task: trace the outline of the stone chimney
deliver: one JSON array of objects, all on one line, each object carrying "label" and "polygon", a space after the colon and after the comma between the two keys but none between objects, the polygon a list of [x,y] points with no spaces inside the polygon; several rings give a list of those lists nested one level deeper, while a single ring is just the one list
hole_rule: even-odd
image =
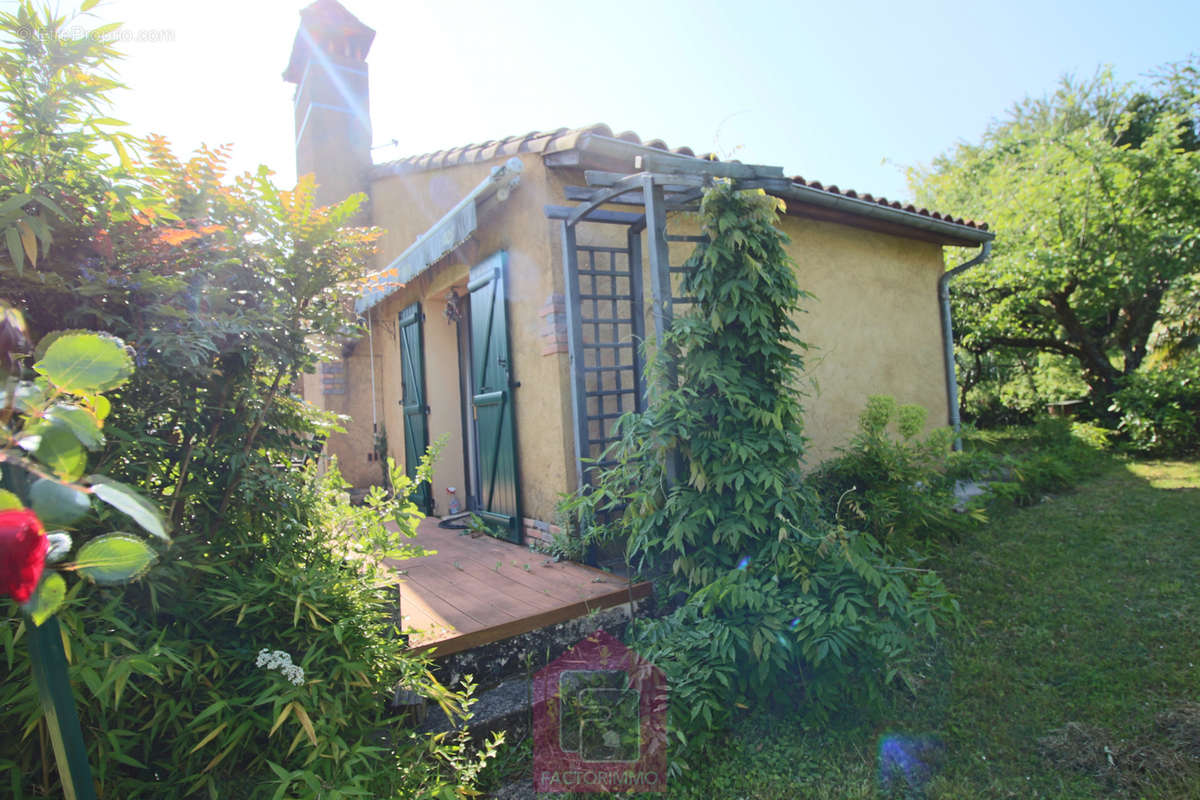
[{"label": "stone chimney", "polygon": [[[315,199],[321,205],[336,203],[355,193],[368,191],[372,136],[369,116],[367,55],[376,32],[361,22],[335,0],[317,0],[300,12],[301,19],[288,65],[283,74],[284,80],[297,85],[294,94],[297,177],[313,172],[319,185]],[[359,222],[365,222],[370,215],[360,211]]]}]

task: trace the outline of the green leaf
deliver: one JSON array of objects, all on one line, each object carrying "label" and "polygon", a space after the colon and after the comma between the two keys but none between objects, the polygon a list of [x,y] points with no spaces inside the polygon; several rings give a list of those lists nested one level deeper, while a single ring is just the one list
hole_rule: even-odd
[{"label": "green leaf", "polygon": [[39,627],[62,606],[66,596],[67,587],[65,581],[58,572],[51,571],[44,574],[35,591],[23,608]]},{"label": "green leaf", "polygon": [[111,411],[111,403],[107,398],[102,395],[97,394],[95,395],[86,395],[86,399],[91,406],[97,419],[102,422],[107,418]]},{"label": "green leaf", "polygon": [[53,422],[61,422],[67,426],[85,448],[95,450],[102,446],[105,440],[100,428],[100,424],[97,416],[87,409],[77,405],[69,404],[55,404],[45,414],[46,418]]},{"label": "green leaf", "polygon": [[29,413],[39,409],[47,398],[44,387],[30,381],[21,381],[16,384],[15,388],[11,393],[4,389],[0,389],[0,409],[13,408],[24,413]]},{"label": "green leaf", "polygon": [[160,511],[131,487],[102,475],[90,475],[87,480],[91,485],[91,492],[114,508],[128,515],[144,529],[151,534],[165,540],[169,540],[169,527]]},{"label": "green leaf", "polygon": [[127,149],[122,141],[118,137],[115,136],[108,138],[117,153],[120,164],[122,168],[127,170],[132,168],[133,164]]},{"label": "green leaf", "polygon": [[44,357],[46,352],[51,345],[60,338],[66,335],[73,334],[84,334],[91,333],[91,331],[78,329],[61,329],[52,331],[44,335],[38,342],[34,350],[33,357],[35,361],[39,361]]},{"label": "green leaf", "polygon": [[73,481],[81,476],[86,466],[86,452],[70,428],[60,424],[42,424],[33,433],[39,440],[34,452],[37,459],[52,470],[56,475],[66,481]]},{"label": "green leaf", "polygon": [[15,226],[5,229],[5,243],[9,252],[10,257],[16,269],[18,275],[23,275],[24,259],[23,247],[20,238],[19,232]]},{"label": "green leaf", "polygon": [[61,530],[47,533],[48,544],[48,548],[45,560],[45,564],[52,564],[61,561],[69,552],[73,543],[70,534]]},{"label": "green leaf", "polygon": [[62,391],[83,394],[92,394],[111,390],[123,384],[133,372],[133,362],[122,341],[116,337],[95,333],[68,333],[58,337],[47,349],[43,358],[34,365],[35,370],[43,375]]},{"label": "green leaf", "polygon": [[18,497],[11,491],[0,489],[0,511],[23,508],[23,505]]},{"label": "green leaf", "polygon": [[30,497],[34,511],[46,527],[66,527],[72,525],[88,513],[91,508],[90,499],[85,491],[71,487],[57,481],[42,478],[36,481],[30,489]]},{"label": "green leaf", "polygon": [[0,215],[4,215],[9,214],[23,208],[33,197],[27,194],[16,194],[0,203]]},{"label": "green leaf", "polygon": [[123,583],[134,580],[144,574],[157,559],[157,554],[141,539],[131,534],[118,532],[101,536],[91,540],[80,548],[76,561],[76,570],[83,576],[97,583],[106,585]]}]

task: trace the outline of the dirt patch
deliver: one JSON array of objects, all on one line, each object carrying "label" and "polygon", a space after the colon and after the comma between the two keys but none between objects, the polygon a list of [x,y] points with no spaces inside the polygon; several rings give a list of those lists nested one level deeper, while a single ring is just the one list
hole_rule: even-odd
[{"label": "dirt patch", "polygon": [[1111,790],[1125,796],[1139,795],[1152,787],[1161,790],[1186,782],[1200,773],[1200,703],[1186,702],[1157,715],[1154,734],[1132,740],[1120,739],[1106,729],[1071,721],[1038,740],[1039,750],[1056,768],[1092,775]]},{"label": "dirt patch", "polygon": [[1200,703],[1190,702],[1182,704],[1176,708],[1159,714],[1156,719],[1159,730],[1173,745],[1178,752],[1195,764],[1200,764]]},{"label": "dirt patch", "polygon": [[1112,735],[1104,729],[1075,722],[1069,722],[1062,727],[1052,731],[1038,742],[1040,752],[1059,769],[1084,773],[1100,778],[1107,778],[1116,771],[1116,752],[1120,746]]}]

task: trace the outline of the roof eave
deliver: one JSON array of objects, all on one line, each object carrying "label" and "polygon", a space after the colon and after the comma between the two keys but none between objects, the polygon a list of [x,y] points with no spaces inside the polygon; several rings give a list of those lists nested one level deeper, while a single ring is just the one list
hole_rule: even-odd
[{"label": "roof eave", "polygon": [[793,202],[848,214],[920,231],[931,234],[935,241],[947,245],[976,247],[996,238],[993,231],[939,219],[923,214],[874,203],[870,201],[842,196],[789,181],[786,186],[774,187],[765,187],[768,193]]}]

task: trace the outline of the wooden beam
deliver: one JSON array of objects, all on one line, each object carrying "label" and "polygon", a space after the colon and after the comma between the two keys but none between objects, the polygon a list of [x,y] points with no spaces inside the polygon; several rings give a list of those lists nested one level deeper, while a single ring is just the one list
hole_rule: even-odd
[{"label": "wooden beam", "polygon": [[[636,392],[635,408],[638,413],[644,412],[647,405],[645,370],[643,347],[645,339],[645,305],[643,279],[643,264],[641,238],[641,228],[630,226],[627,241],[630,276],[631,314],[632,332],[635,345],[634,350],[634,363],[635,386],[640,387],[641,391]],[[643,228],[646,218],[643,214],[642,219]]]},{"label": "wooden beam", "polygon": [[735,179],[746,179],[784,177],[783,167],[743,164],[721,161],[713,161],[677,154],[664,152],[641,155],[642,167],[646,171],[676,175],[689,175]]},{"label": "wooden beam", "polygon": [[543,163],[549,168],[576,168],[581,166],[581,155],[578,150],[572,149],[570,150],[547,154],[543,156]]},{"label": "wooden beam", "polygon": [[577,490],[584,486],[583,459],[587,454],[586,440],[588,435],[585,374],[582,353],[583,340],[580,316],[581,310],[578,274],[578,253],[576,247],[575,226],[565,219],[561,224],[563,252],[563,266],[566,296],[564,306],[566,317],[573,417],[575,423],[574,438]]},{"label": "wooden beam", "polygon": [[[681,191],[704,185],[707,179],[703,176],[691,175],[665,175],[650,173],[639,173],[643,174],[650,174],[656,183],[663,186],[666,191]],[[605,187],[612,186],[629,177],[631,174],[594,170],[586,170],[584,174],[586,182],[590,185]]]},{"label": "wooden beam", "polygon": [[675,174],[688,174],[732,178],[781,177],[784,173],[782,167],[762,165],[748,165],[708,160],[593,133],[580,136],[575,148],[581,152],[583,163],[592,165],[605,164],[604,168],[630,169]]},{"label": "wooden beam", "polygon": [[715,161],[657,149],[619,139],[587,133],[572,149],[542,156],[545,164],[552,168],[576,168],[588,166],[622,170],[647,171],[675,175],[694,175],[735,179],[780,178],[784,176],[784,169],[778,166],[741,164],[723,161]]},{"label": "wooden beam", "polygon": [[[595,209],[582,221],[611,224],[620,224],[638,226],[644,224],[644,215],[635,213]],[[547,218],[557,220],[567,220],[575,209],[571,207],[552,205],[547,205],[543,207]]]},{"label": "wooden beam", "polygon": [[[666,207],[661,186],[655,184],[653,175],[645,174],[641,177],[647,199],[646,214],[647,225],[646,236],[651,280],[652,300],[651,308],[655,327],[656,353],[663,358],[665,337],[673,321],[673,311],[669,245],[666,235]],[[680,469],[678,451],[674,450],[666,456],[665,476],[668,486],[674,486],[677,482]],[[677,367],[673,360],[667,359],[664,364],[662,380],[666,385],[666,390],[673,391],[678,387]],[[648,402],[662,388],[647,385]]]},{"label": "wooden beam", "polygon": [[[585,202],[592,200],[599,191],[595,188],[572,186],[565,186],[564,195],[568,201]],[[616,198],[610,198],[607,202],[614,203],[635,204],[640,205],[644,204],[640,187]]]},{"label": "wooden beam", "polygon": [[767,178],[763,179],[755,178],[757,179],[738,180],[735,184],[736,188],[740,190],[745,190],[762,189],[768,193],[772,193],[787,190],[793,186],[792,182],[786,178]]},{"label": "wooden beam", "polygon": [[628,177],[631,173],[614,172],[595,170],[584,170],[584,176],[586,181],[589,186],[610,186],[618,181]]},{"label": "wooden beam", "polygon": [[647,245],[652,296],[652,314],[655,325],[655,346],[661,351],[666,333],[672,324],[669,246],[666,236],[666,211],[662,187],[654,184],[652,176],[645,174],[642,178],[648,201],[646,213],[647,225]]},{"label": "wooden beam", "polygon": [[699,203],[703,196],[704,188],[696,188],[689,191],[666,195],[666,201],[670,210],[691,206]]},{"label": "wooden beam", "polygon": [[[664,197],[669,211],[695,203],[701,196],[701,189],[688,189],[683,191],[674,192],[670,191],[664,193]],[[639,188],[618,196],[608,198],[604,201],[606,205],[620,205],[645,206],[644,198]],[[565,199],[580,202],[589,202],[595,198],[600,189],[590,189],[586,187],[579,187],[570,186],[564,187]]]}]

